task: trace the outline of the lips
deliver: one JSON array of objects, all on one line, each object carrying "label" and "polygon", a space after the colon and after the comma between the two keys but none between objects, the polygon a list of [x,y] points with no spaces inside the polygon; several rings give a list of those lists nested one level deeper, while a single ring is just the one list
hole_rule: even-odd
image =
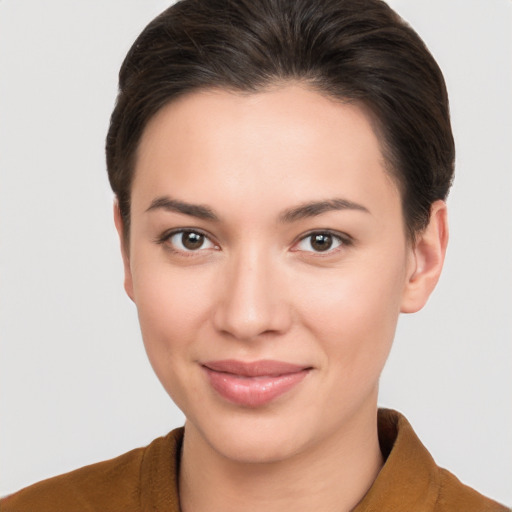
[{"label": "lips", "polygon": [[248,363],[234,360],[206,361],[202,366],[213,389],[225,399],[240,406],[251,407],[258,407],[269,403],[298,385],[312,368],[279,361],[263,360]]}]

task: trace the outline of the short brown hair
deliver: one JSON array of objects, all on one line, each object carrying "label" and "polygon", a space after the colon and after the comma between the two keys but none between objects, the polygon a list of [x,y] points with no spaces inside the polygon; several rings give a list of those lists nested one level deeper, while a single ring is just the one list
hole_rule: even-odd
[{"label": "short brown hair", "polygon": [[382,0],[181,0],[163,12],[144,29],[127,54],[119,73],[119,91],[106,141],[107,168],[112,188],[118,199],[127,237],[130,223],[130,198],[136,152],[143,131],[149,120],[166,104],[181,95],[200,89],[219,88],[247,92],[258,92],[273,84],[289,80],[300,81],[328,96],[365,105],[374,119],[388,166],[400,189],[407,232],[412,237],[428,224],[432,202],[447,196],[453,177],[454,145],[450,122],[447,91],[441,71],[420,37]]}]

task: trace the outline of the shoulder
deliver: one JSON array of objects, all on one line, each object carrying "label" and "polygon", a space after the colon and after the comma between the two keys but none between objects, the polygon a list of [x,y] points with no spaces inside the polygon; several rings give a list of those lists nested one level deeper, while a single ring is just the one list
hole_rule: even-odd
[{"label": "shoulder", "polygon": [[381,408],[378,415],[378,423],[379,441],[385,462],[377,478],[356,511],[365,512],[376,510],[399,512],[471,512],[506,512],[510,510],[460,482],[453,474],[437,465],[433,458],[421,442],[405,417],[396,411]]},{"label": "shoulder", "polygon": [[466,512],[510,512],[508,508],[491,499],[484,496],[475,490],[459,481],[452,473],[443,468],[439,468],[439,491],[436,505],[435,512],[449,512],[463,510]]},{"label": "shoulder", "polygon": [[138,502],[139,486],[139,470],[145,449],[139,448],[113,459],[90,465],[68,473],[39,482],[5,498],[1,502],[3,511],[8,512],[14,511],[18,512],[36,510],[42,512],[60,510],[95,510],[100,503],[105,507],[107,503],[111,507],[104,510],[137,510],[132,506]]},{"label": "shoulder", "polygon": [[[23,489],[0,500],[0,509],[4,512],[54,512],[59,510],[88,511],[120,511],[129,512],[143,510],[142,502],[145,498],[142,492],[143,483],[153,471],[153,467],[163,458],[171,461],[170,453],[181,435],[180,428],[165,436],[155,439],[149,446],[135,449],[113,459],[86,466],[71,472],[42,481]],[[168,471],[172,472],[171,463]]]}]

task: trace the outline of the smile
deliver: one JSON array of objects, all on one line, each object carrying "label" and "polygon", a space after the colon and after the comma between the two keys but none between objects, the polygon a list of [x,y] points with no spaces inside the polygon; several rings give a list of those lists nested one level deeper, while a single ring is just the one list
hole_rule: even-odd
[{"label": "smile", "polygon": [[265,405],[293,388],[300,383],[312,368],[278,361],[265,360],[248,363],[234,360],[204,362],[202,366],[207,375],[212,388],[225,399],[238,405],[253,408]]}]

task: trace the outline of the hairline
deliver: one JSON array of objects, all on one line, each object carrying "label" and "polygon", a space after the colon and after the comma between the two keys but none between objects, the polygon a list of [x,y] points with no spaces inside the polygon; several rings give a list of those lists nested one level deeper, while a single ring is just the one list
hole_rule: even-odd
[{"label": "hairline", "polygon": [[[170,98],[151,114],[146,120],[131,154],[125,162],[130,180],[128,190],[127,212],[120,212],[128,215],[128,219],[123,217],[123,237],[128,247],[130,239],[131,210],[131,198],[136,172],[141,142],[150,123],[168,106],[187,97],[203,93],[225,92],[244,97],[275,91],[292,86],[302,87],[306,90],[316,93],[336,103],[353,105],[360,109],[367,119],[378,142],[382,158],[381,163],[387,177],[391,179],[391,183],[397,188],[400,198],[404,231],[407,241],[414,242],[416,235],[422,230],[416,229],[408,224],[405,208],[405,187],[402,181],[393,152],[385,134],[385,129],[378,115],[364,99],[358,99],[347,96],[338,96],[328,91],[313,78],[301,77],[279,77],[269,78],[266,82],[252,88],[238,87],[232,84],[204,85],[198,85],[181,92]],[[116,196],[118,203],[120,198]]]}]

